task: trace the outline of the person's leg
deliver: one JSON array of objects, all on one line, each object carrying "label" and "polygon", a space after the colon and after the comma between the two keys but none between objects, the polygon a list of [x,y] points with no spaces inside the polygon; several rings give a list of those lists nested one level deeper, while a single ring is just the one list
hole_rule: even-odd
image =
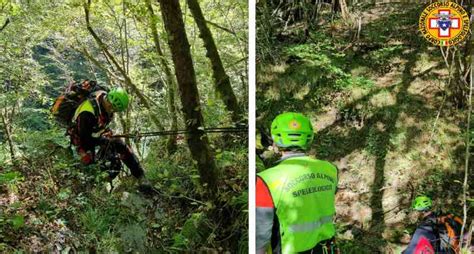
[{"label": "person's leg", "polygon": [[129,168],[133,176],[137,178],[140,178],[144,176],[144,172],[136,156],[132,151],[131,148],[126,145],[125,142],[118,138],[112,138],[110,139],[109,140],[110,144],[109,144],[120,156],[120,158],[125,165]]},{"label": "person's leg", "polygon": [[108,138],[102,137],[98,142],[103,146],[111,146],[107,148],[112,150],[120,156],[120,160],[129,168],[133,176],[137,178],[139,182],[139,190],[144,193],[148,194],[152,193],[153,189],[152,185],[146,178],[143,170],[137,158],[132,151],[121,139],[117,138]]}]

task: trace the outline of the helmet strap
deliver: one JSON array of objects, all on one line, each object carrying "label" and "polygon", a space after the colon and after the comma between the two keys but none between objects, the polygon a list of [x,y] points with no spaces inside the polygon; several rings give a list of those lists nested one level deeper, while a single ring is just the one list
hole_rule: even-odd
[{"label": "helmet strap", "polygon": [[112,105],[108,100],[106,96],[104,96],[106,95],[102,96],[98,98],[97,98],[101,103],[101,104],[105,110],[110,116],[114,110],[113,111],[113,107]]}]

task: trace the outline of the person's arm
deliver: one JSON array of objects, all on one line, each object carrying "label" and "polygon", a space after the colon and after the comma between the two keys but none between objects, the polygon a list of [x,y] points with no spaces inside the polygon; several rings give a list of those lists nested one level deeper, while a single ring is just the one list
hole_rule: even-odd
[{"label": "person's arm", "polygon": [[81,159],[84,164],[89,164],[93,162],[93,150],[95,146],[95,139],[92,137],[93,129],[97,122],[96,117],[92,113],[88,112],[82,112],[77,119],[77,130],[80,141],[80,144],[78,149]]},{"label": "person's arm", "polygon": [[265,253],[266,249],[270,244],[271,240],[274,215],[275,210],[273,202],[269,189],[261,178],[257,176],[256,189],[256,253],[261,254]]}]

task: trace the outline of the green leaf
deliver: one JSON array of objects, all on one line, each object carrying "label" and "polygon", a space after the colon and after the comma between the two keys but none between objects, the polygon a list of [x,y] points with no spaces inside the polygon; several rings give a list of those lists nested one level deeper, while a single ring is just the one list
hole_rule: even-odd
[{"label": "green leaf", "polygon": [[20,13],[21,9],[21,8],[18,4],[12,3],[10,3],[11,7],[11,15],[14,16],[18,15]]},{"label": "green leaf", "polygon": [[0,184],[13,184],[15,183],[23,180],[23,178],[20,172],[13,171],[11,172],[1,173],[0,176]]},{"label": "green leaf", "polygon": [[65,188],[67,189],[62,189],[58,194],[59,201],[60,200],[65,200],[69,198],[71,191],[69,188]]},{"label": "green leaf", "polygon": [[23,226],[25,222],[24,217],[20,215],[17,215],[13,217],[10,221],[10,222],[15,230],[17,230],[22,227],[23,227]]}]

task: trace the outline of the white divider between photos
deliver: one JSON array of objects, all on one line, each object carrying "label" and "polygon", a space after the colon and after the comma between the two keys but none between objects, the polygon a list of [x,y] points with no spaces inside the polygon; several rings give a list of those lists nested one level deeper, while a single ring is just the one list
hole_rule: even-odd
[{"label": "white divider between photos", "polygon": [[248,234],[249,240],[249,253],[255,253],[255,183],[256,171],[255,160],[256,162],[255,144],[256,102],[255,104],[256,86],[256,66],[255,62],[256,56],[256,51],[255,47],[256,43],[256,0],[249,0],[249,76],[249,90],[249,119],[248,117],[249,125],[249,143],[249,186],[249,207],[248,205],[249,213],[249,230]]}]

